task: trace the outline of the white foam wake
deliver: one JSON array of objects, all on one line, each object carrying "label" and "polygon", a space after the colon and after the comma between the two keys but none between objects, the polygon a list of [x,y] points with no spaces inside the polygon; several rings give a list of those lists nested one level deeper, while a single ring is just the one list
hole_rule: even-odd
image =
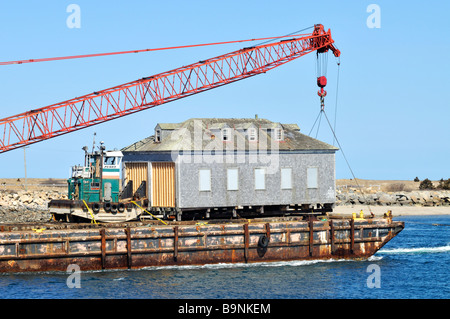
[{"label": "white foam wake", "polygon": [[450,245],[445,245],[447,246],[432,247],[428,247],[406,248],[402,248],[386,249],[382,249],[377,253],[380,254],[416,254],[437,253],[441,253],[450,252]]},{"label": "white foam wake", "polygon": [[148,270],[175,269],[217,269],[235,268],[262,267],[280,267],[289,266],[294,267],[311,265],[319,263],[347,262],[352,261],[347,259],[323,259],[318,260],[305,260],[291,261],[269,262],[243,263],[221,263],[213,264],[197,265],[163,266],[160,267],[158,266],[147,267],[143,268]]}]

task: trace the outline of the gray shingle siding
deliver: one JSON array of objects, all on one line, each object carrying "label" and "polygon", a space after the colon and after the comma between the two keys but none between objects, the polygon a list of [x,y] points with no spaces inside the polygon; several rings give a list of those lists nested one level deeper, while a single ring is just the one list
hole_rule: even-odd
[{"label": "gray shingle siding", "polygon": [[[221,164],[189,163],[183,163],[183,154],[178,159],[177,168],[177,206],[181,208],[198,207],[222,207],[245,206],[301,204],[322,204],[335,202],[335,153],[324,153],[318,154],[298,153],[296,154],[278,154],[278,159],[274,159],[268,165],[260,163],[250,163],[246,154],[246,163],[225,163]],[[239,168],[239,190],[227,190],[227,168]],[[199,191],[199,169],[211,169],[211,191]],[[307,189],[306,172],[308,167],[318,167],[318,189]],[[255,190],[254,172],[255,168],[266,168],[265,190]],[[292,189],[281,189],[281,168],[292,168]]]}]

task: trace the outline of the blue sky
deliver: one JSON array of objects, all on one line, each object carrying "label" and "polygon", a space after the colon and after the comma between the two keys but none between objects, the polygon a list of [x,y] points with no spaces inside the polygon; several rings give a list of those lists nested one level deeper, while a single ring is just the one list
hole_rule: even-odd
[{"label": "blue sky", "polygon": [[[450,36],[448,19],[450,1],[321,1],[320,5],[312,1],[107,1],[54,1],[3,1],[0,5],[0,38],[2,45],[0,61],[119,51],[284,35],[320,23],[331,30],[337,46],[342,51],[336,115],[337,64],[331,53],[328,60],[328,82],[325,109],[331,122],[336,117],[336,135],[356,177],[363,179],[431,179],[450,178],[450,106],[448,101]],[[315,54],[310,54],[264,74],[119,119],[29,146],[26,150],[27,176],[38,178],[69,178],[71,165],[83,163],[83,145],[92,145],[94,131],[97,141],[103,140],[108,148],[121,148],[150,135],[158,122],[180,122],[193,117],[259,117],[283,123],[297,123],[305,134],[309,133],[320,110],[316,83]],[[126,55],[7,66],[1,66],[0,118],[41,107],[229,52],[248,45],[229,45]],[[0,155],[1,178],[24,177],[24,150],[18,149]],[[73,3],[79,5],[81,12],[81,28],[68,28],[66,7]],[[381,28],[368,28],[366,21],[370,14],[366,9],[372,3],[380,7]],[[336,178],[352,178],[341,151],[336,154]],[[332,144],[334,139],[323,117],[317,138]]]}]

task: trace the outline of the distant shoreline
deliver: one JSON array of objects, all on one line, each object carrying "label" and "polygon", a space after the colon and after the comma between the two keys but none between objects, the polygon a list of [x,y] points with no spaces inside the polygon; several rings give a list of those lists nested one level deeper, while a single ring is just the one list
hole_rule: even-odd
[{"label": "distant shoreline", "polygon": [[417,216],[440,215],[450,215],[450,206],[433,206],[429,207],[421,206],[378,206],[356,205],[344,205],[340,206],[335,206],[332,215],[352,216],[352,213],[356,213],[358,218],[361,210],[362,210],[366,218],[371,212],[377,217],[381,217],[389,210],[391,211],[394,218],[398,216]]},{"label": "distant shoreline", "polygon": [[[369,217],[372,213],[377,217],[381,217],[390,210],[393,216],[417,216],[440,215],[450,215],[449,195],[450,191],[425,191],[419,190],[419,183],[414,181],[358,180],[356,185],[356,180],[337,180],[336,181],[336,204],[331,215],[351,217],[354,212],[359,217],[361,209],[365,217]],[[47,201],[53,199],[67,198],[67,180],[54,178],[40,179],[30,178],[25,181],[23,178],[10,179],[0,179],[0,215],[1,219],[14,220],[20,216],[36,215],[33,219],[48,219]],[[404,194],[404,198],[399,198],[397,194]],[[366,195],[361,197],[361,190]]]},{"label": "distant shoreline", "polygon": [[[383,216],[388,210],[392,211],[393,216],[416,216],[439,215],[450,215],[450,191],[437,189],[429,190],[419,190],[420,182],[416,182],[411,180],[368,180],[358,179],[357,181],[348,179],[338,179],[336,182],[336,204],[334,208],[333,214],[338,215],[346,215],[351,216],[354,212],[359,216],[361,209],[365,215],[370,215],[371,211],[375,216]],[[438,181],[432,181],[435,187],[438,185]]]}]

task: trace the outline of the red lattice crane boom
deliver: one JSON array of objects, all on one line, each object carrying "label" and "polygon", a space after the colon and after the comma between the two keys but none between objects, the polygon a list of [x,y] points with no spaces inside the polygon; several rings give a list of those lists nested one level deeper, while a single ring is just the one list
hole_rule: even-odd
[{"label": "red lattice crane boom", "polygon": [[319,24],[314,26],[314,31],[310,34],[299,35],[287,40],[245,48],[206,60],[103,90],[51,105],[9,117],[0,120],[0,153],[5,152],[28,145],[131,114],[182,98],[260,74],[314,51],[321,53],[331,50],[337,58],[341,53],[334,45],[330,30],[325,31],[323,26]]}]

